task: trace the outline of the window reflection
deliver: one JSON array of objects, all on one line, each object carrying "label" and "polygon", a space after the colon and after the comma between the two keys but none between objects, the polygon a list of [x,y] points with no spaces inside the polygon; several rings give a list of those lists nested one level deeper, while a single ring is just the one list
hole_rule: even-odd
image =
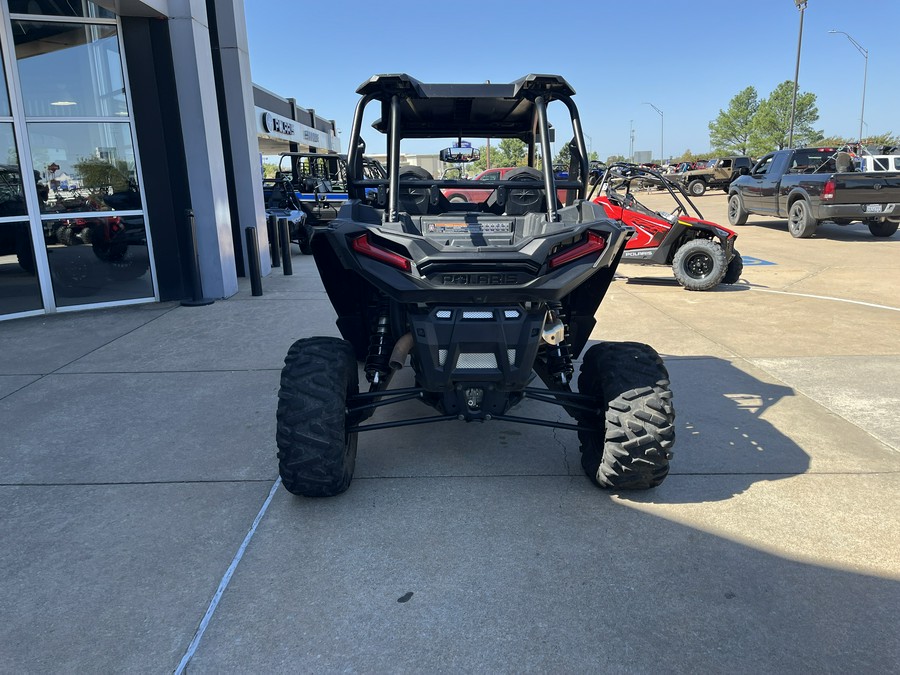
[{"label": "window reflection", "polygon": [[47,197],[41,201],[41,213],[116,210],[141,210],[141,202],[129,125],[125,123],[31,123],[27,125],[35,168],[47,186]]},{"label": "window reflection", "polygon": [[13,223],[0,223],[0,315],[43,309],[29,225],[26,221]]},{"label": "window reflection", "polygon": [[26,214],[26,205],[23,192],[23,186],[12,123],[0,123],[0,217],[19,216]]},{"label": "window reflection", "polygon": [[63,218],[44,221],[49,262],[57,306],[69,306],[78,304],[153,297],[153,290],[144,219],[140,216],[108,216],[100,218]]},{"label": "window reflection", "polygon": [[108,10],[100,7],[87,0],[8,0],[9,12],[15,14],[27,14],[50,15],[72,17],[114,18],[114,14]]},{"label": "window reflection", "polygon": [[103,117],[127,115],[123,74],[115,26],[65,23],[43,23],[23,21],[11,21],[26,116],[32,117]]},{"label": "window reflection", "polygon": [[8,90],[6,86],[6,82],[4,69],[0,67],[0,88],[2,88],[2,92],[0,92],[0,116],[7,117],[11,115],[11,111],[9,101]]}]

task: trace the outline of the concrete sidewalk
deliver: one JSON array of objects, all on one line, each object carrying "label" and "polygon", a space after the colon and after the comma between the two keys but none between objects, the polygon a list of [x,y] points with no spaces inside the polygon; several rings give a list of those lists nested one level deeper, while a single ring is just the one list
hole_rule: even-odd
[{"label": "concrete sidewalk", "polygon": [[[592,338],[648,342],[665,356],[675,397],[677,438],[671,476],[656,491],[616,496],[594,488],[583,475],[574,433],[495,422],[479,426],[450,424],[370,432],[360,437],[356,477],[347,494],[327,500],[300,500],[276,485],[274,415],[281,364],[293,339],[316,334],[338,335],[311,257],[294,256],[295,276],[264,278],[264,296],[253,298],[246,283],[238,295],[204,308],[154,305],[0,322],[0,538],[0,672],[171,672],[184,660],[189,672],[899,672],[900,650],[900,310],[895,293],[900,235],[876,242],[863,227],[826,228],[813,240],[792,240],[781,221],[763,221],[740,229],[738,247],[747,258],[775,264],[747,265],[741,285],[708,293],[683,292],[664,268],[620,267]],[[700,201],[706,216],[724,223],[724,196],[711,194]],[[558,412],[529,401],[516,413],[538,417]],[[211,614],[210,603],[227,574],[231,580]]]}]

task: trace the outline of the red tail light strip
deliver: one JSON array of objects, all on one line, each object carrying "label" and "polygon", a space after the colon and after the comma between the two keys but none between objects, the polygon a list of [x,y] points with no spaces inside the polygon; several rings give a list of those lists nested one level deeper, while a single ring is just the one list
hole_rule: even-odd
[{"label": "red tail light strip", "polygon": [[396,268],[406,272],[411,272],[411,261],[403,256],[374,244],[370,239],[369,234],[363,234],[352,240],[352,246],[353,250],[365,256]]},{"label": "red tail light strip", "polygon": [[549,268],[553,269],[593,253],[601,252],[606,247],[606,240],[601,236],[591,231],[587,231],[586,239],[579,243],[563,250],[553,256],[549,260]]}]

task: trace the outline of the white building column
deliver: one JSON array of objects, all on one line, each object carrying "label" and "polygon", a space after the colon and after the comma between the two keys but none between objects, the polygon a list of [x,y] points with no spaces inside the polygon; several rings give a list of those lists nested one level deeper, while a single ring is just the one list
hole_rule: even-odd
[{"label": "white building column", "polygon": [[[262,276],[268,275],[271,270],[271,262],[262,185],[262,174],[256,126],[248,41],[243,1],[237,0],[215,0],[216,24],[228,127],[225,131],[230,145],[237,211],[242,237],[242,243],[246,241],[244,232],[247,227],[256,226]],[[244,246],[244,269],[249,271],[246,246]]]},{"label": "white building column", "polygon": [[203,295],[208,298],[224,298],[235,294],[238,290],[220,123],[206,4],[203,0],[169,0],[169,23],[176,84],[192,206],[195,218]]}]

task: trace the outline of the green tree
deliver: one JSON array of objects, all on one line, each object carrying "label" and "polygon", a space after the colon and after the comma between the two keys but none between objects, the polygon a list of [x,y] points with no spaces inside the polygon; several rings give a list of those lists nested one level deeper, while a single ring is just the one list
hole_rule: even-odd
[{"label": "green tree", "polygon": [[[708,158],[707,154],[700,155],[693,153],[690,149],[686,149],[683,153],[672,160],[672,163],[675,164],[682,162],[694,162],[704,160]],[[726,152],[721,154],[727,154]]]},{"label": "green tree", "polygon": [[561,166],[568,167],[571,159],[571,152],[568,143],[564,143],[559,151],[553,160],[553,166]]},{"label": "green tree", "polygon": [[607,159],[605,163],[608,165],[617,162],[625,162],[626,158],[622,155],[610,155]]},{"label": "green tree", "polygon": [[753,86],[749,86],[741,91],[730,100],[727,110],[720,110],[716,119],[709,122],[710,142],[711,146],[716,149],[717,154],[727,154],[731,153],[744,155],[748,154],[753,120],[759,107],[757,92]]},{"label": "green tree", "polygon": [[271,179],[275,177],[275,174],[279,167],[276,164],[268,162],[264,162],[262,166],[263,172],[263,177],[266,178]]},{"label": "green tree", "polygon": [[[780,84],[770,93],[769,97],[761,101],[752,121],[749,144],[750,154],[758,156],[777,149],[782,149],[787,146],[789,138],[793,90],[793,81],[787,80]],[[819,118],[815,95],[809,92],[797,93],[793,138],[795,146],[811,145],[819,141],[823,136],[822,132],[814,129],[813,125]]]},{"label": "green tree", "polygon": [[72,165],[74,170],[80,178],[83,188],[94,194],[106,194],[126,191],[130,185],[128,164],[123,160],[108,161],[97,158],[83,158]]},{"label": "green tree", "polygon": [[883,145],[896,146],[900,145],[900,136],[894,135],[891,130],[884,133],[869,136],[863,139],[864,144],[875,145]]},{"label": "green tree", "polygon": [[491,165],[497,167],[506,167],[521,166],[527,163],[527,147],[525,143],[518,139],[507,138],[499,141],[498,146],[492,152]]}]

